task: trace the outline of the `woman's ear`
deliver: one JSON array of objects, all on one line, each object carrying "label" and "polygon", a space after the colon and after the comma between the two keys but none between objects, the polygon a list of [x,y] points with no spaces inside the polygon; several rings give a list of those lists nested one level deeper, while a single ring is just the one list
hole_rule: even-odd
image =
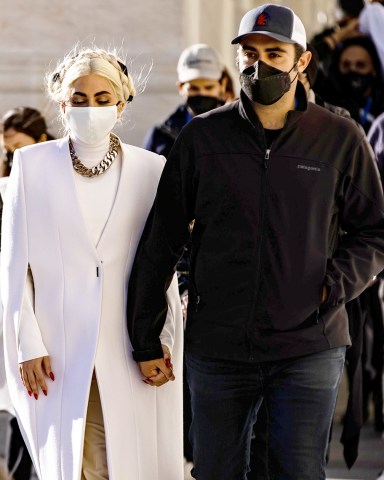
[{"label": "woman's ear", "polygon": [[60,106],[62,113],[65,113],[65,104],[63,103],[61,103]]},{"label": "woman's ear", "polygon": [[126,103],[122,101],[120,101],[117,106],[117,110],[118,118],[120,117],[126,105]]}]

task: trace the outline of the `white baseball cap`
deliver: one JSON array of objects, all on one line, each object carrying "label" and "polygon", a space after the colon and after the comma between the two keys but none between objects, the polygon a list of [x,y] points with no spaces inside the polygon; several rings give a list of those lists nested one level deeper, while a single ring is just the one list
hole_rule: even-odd
[{"label": "white baseball cap", "polygon": [[215,49],[205,44],[194,44],[185,49],[181,54],[178,62],[177,69],[179,82],[183,83],[200,78],[218,80],[222,77],[224,66],[221,61],[218,54]]}]

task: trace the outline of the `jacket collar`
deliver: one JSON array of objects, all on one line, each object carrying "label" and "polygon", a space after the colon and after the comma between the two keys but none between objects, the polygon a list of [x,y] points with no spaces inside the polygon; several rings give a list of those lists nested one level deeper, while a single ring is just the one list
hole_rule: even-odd
[{"label": "jacket collar", "polygon": [[[289,122],[297,121],[307,109],[308,105],[305,88],[300,81],[298,81],[295,94],[295,99],[296,109],[288,112],[286,121]],[[255,127],[259,129],[263,129],[260,121],[255,111],[254,110],[251,102],[241,89],[239,103],[239,112],[240,116],[250,123]]]}]

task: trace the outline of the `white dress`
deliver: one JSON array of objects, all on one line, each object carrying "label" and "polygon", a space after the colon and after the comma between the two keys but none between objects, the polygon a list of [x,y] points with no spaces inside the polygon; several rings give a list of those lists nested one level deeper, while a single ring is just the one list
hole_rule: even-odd
[{"label": "white dress", "polygon": [[[181,480],[183,476],[182,405],[182,320],[176,277],[167,292],[169,309],[161,340],[171,348],[176,380],[157,389],[144,384],[137,365],[133,360],[126,325],[127,284],[136,249],[148,214],[153,202],[164,159],[150,152],[123,143],[121,159],[98,179],[101,192],[76,177],[71,165],[67,138],[23,148],[17,151],[4,202],[1,275],[4,312],[5,359],[11,398],[40,480],[80,480],[86,411],[92,372],[96,372],[104,418],[109,475],[111,480]],[[49,396],[40,395],[37,401],[29,397],[19,378],[18,362],[43,356],[50,355],[55,382],[48,381]],[[24,292],[29,264],[35,289],[33,306]],[[111,185],[102,192],[103,175]]]}]

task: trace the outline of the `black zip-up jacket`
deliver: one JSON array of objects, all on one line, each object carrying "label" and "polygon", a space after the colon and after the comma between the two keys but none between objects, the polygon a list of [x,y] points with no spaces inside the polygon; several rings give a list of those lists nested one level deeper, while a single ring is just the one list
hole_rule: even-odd
[{"label": "black zip-up jacket", "polygon": [[[128,295],[128,328],[134,350],[133,357],[139,361],[162,357],[159,335],[165,320],[166,305],[164,291],[183,247],[189,238],[188,225],[195,218],[192,239],[189,301],[185,348],[191,353],[212,358],[260,361],[284,359],[350,344],[345,303],[361,293],[372,276],[384,268],[384,205],[382,188],[373,153],[364,135],[353,122],[306,101],[303,89],[297,86],[297,109],[288,113],[283,130],[268,149],[263,129],[251,105],[242,92],[240,100],[195,118],[181,132],[170,154],[161,178],[155,203],[144,230],[132,271]],[[328,295],[326,303],[321,303],[323,285],[327,285]]]},{"label": "black zip-up jacket", "polygon": [[143,148],[167,157],[168,156],[173,145],[182,128],[188,123],[188,117],[187,108],[185,104],[179,106],[165,122],[159,126],[154,127],[147,136],[144,141]]}]

